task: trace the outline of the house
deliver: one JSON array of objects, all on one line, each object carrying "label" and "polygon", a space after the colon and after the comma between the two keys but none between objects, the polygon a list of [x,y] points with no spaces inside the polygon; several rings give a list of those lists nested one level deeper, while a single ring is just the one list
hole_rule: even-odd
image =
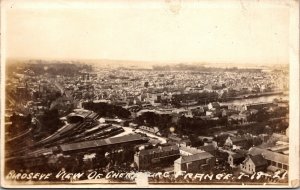
[{"label": "house", "polygon": [[289,168],[289,157],[288,155],[282,154],[275,152],[270,151],[265,149],[255,147],[251,147],[253,148],[249,149],[249,154],[252,155],[256,155],[260,154],[266,159],[269,166],[273,166],[273,168],[281,169],[282,170],[286,170],[286,172]]},{"label": "house", "polygon": [[249,174],[252,174],[256,172],[262,171],[265,172],[268,166],[268,162],[267,161],[261,154],[258,154],[253,156],[251,155],[250,155],[244,160],[240,166],[242,171]]},{"label": "house", "polygon": [[211,170],[212,170],[215,165],[215,157],[209,153],[207,152],[202,152],[200,153],[187,156],[182,156],[176,160],[174,162],[174,171],[175,173],[183,171],[188,172],[207,172]]},{"label": "house", "polygon": [[179,147],[176,145],[173,145],[169,146],[161,146],[157,148],[149,149],[145,149],[141,150],[134,155],[134,161],[138,168],[139,169],[147,169],[155,164],[161,163],[167,160],[169,164],[171,162],[172,162],[180,156]]}]

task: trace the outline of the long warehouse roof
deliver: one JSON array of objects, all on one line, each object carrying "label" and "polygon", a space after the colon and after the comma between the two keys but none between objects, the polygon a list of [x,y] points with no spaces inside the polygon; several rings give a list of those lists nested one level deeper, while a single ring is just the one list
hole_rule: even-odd
[{"label": "long warehouse roof", "polygon": [[119,137],[103,139],[99,140],[86,141],[82,142],[65,144],[60,145],[60,149],[65,152],[69,151],[73,151],[82,149],[86,149],[99,147],[103,146],[116,144],[129,142],[141,140],[144,140],[145,138],[138,134],[133,134],[131,135],[127,135]]}]

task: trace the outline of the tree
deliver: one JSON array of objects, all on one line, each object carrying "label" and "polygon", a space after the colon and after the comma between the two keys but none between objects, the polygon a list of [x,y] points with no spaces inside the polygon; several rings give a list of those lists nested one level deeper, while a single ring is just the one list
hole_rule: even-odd
[{"label": "tree", "polygon": [[144,87],[148,88],[149,86],[149,82],[147,80],[144,84]]},{"label": "tree", "polygon": [[12,126],[7,130],[10,132],[12,132],[17,133],[25,130],[29,128],[31,124],[31,120],[32,118],[31,114],[28,114],[27,116],[19,115],[18,115],[14,113],[13,114],[10,118],[11,123],[12,121]]},{"label": "tree", "polygon": [[99,114],[100,116],[105,117],[114,117],[116,116],[122,118],[128,118],[131,116],[131,112],[126,109],[121,107],[122,106],[118,106],[102,102],[97,103],[91,102],[85,102],[87,103],[83,103],[83,108],[93,111]]},{"label": "tree", "polygon": [[45,111],[45,112],[41,118],[40,117],[40,122],[42,125],[42,131],[45,132],[53,133],[54,132],[62,126],[63,124],[60,119],[59,117],[59,113],[57,109],[53,109],[51,110]]}]

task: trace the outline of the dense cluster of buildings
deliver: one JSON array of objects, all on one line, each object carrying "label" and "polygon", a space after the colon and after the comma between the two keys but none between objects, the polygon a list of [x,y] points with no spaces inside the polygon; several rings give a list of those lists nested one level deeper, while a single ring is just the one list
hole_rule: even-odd
[{"label": "dense cluster of buildings", "polygon": [[[205,172],[216,171],[216,167],[219,166],[223,161],[223,165],[227,165],[237,171],[243,172],[248,174],[252,174],[260,171],[267,172],[270,174],[274,174],[275,172],[279,172],[283,173],[287,171],[289,167],[288,156],[288,142],[280,141],[287,138],[285,135],[273,134],[268,141],[273,141],[274,145],[267,147],[259,146],[246,149],[239,148],[237,149],[232,146],[229,148],[225,146],[217,146],[217,142],[213,143],[209,143],[203,146],[198,147],[194,147],[179,145],[174,145],[160,146],[156,148],[144,149],[137,152],[134,156],[134,160],[140,170],[151,170],[159,163],[163,163],[163,160],[170,160],[164,165],[166,169],[170,169],[170,171],[179,172],[183,171],[188,172]],[[238,145],[240,141],[234,141],[233,144]],[[175,165],[170,168],[170,165]],[[161,164],[160,167],[164,168]]]},{"label": "dense cluster of buildings", "polygon": [[[288,158],[289,151],[288,130],[288,101],[283,94],[288,90],[288,76],[286,71],[268,71],[246,72],[229,71],[225,72],[169,71],[97,68],[92,71],[82,70],[75,76],[53,75],[37,75],[28,67],[24,70],[16,69],[7,80],[6,87],[7,114],[6,121],[6,129],[12,128],[15,122],[10,119],[13,114],[23,117],[30,115],[31,123],[15,133],[11,132],[6,134],[6,143],[10,144],[17,139],[20,144],[26,135],[27,140],[32,135],[40,134],[45,127],[41,119],[51,111],[56,110],[55,115],[62,124],[56,131],[42,134],[39,138],[31,140],[29,148],[23,147],[7,153],[6,160],[9,166],[26,166],[30,170],[32,166],[37,165],[49,167],[58,163],[69,163],[71,158],[76,160],[78,167],[85,170],[100,168],[106,171],[111,169],[118,170],[156,171],[160,170],[178,172],[182,171],[191,172],[221,172],[232,171],[243,172],[251,174],[258,171],[273,172],[287,172],[289,167]],[[102,116],[100,112],[83,109],[83,103],[92,102],[96,104],[114,105],[130,112],[130,116],[126,118],[120,118],[115,114]],[[252,133],[251,129],[254,125],[263,127],[262,134]],[[258,101],[262,96],[271,97],[276,95],[280,98],[264,101]],[[212,130],[198,130],[204,125]],[[191,126],[185,126],[184,121],[189,121]],[[110,113],[116,111],[114,106]],[[282,127],[284,121],[287,126]],[[194,139],[189,138],[193,135]]]}]

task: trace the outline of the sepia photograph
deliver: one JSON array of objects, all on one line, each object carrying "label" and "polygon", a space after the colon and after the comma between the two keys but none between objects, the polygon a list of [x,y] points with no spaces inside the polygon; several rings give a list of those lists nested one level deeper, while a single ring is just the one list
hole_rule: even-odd
[{"label": "sepia photograph", "polygon": [[59,187],[88,188],[254,188],[294,188],[299,186],[299,0],[293,0],[144,0],[140,1],[128,0],[105,1],[87,0],[23,0],[1,0],[1,188],[55,188]]}]

